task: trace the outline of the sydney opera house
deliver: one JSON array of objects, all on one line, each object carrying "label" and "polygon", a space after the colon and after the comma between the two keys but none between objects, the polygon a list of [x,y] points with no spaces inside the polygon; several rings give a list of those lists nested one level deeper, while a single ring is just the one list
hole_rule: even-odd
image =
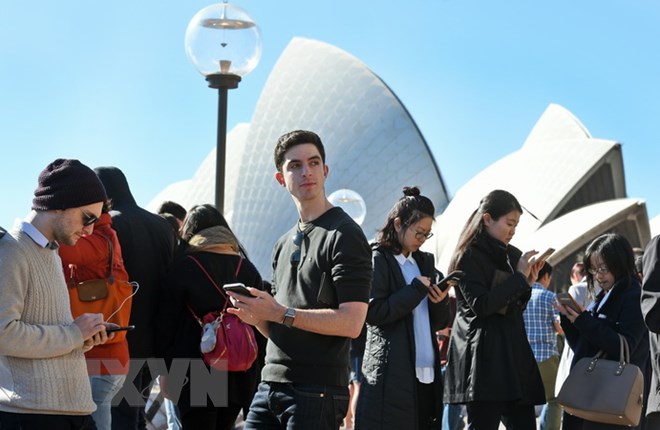
[{"label": "sydney opera house", "polygon": [[[567,285],[569,269],[593,238],[605,232],[622,233],[636,247],[644,247],[652,235],[644,200],[627,197],[621,147],[617,142],[592,137],[584,125],[563,107],[551,104],[541,116],[519,150],[495,162],[472,179],[450,197],[430,149],[407,110],[388,86],[359,60],[336,47],[310,39],[294,38],[284,51],[272,71],[257,104],[251,123],[238,125],[228,134],[225,207],[228,221],[248,251],[251,259],[267,280],[270,273],[270,252],[277,238],[295,222],[297,215],[288,193],[274,181],[273,146],[280,134],[293,129],[315,130],[325,142],[330,175],[326,184],[326,193],[347,189],[356,192],[363,200],[366,213],[361,225],[367,237],[372,239],[392,204],[400,197],[402,185],[420,185],[425,195],[432,197],[438,212],[435,236],[425,244],[425,249],[436,254],[438,269],[445,271],[461,228],[482,197],[496,187],[513,192],[525,209],[512,244],[522,249],[544,249],[550,245],[558,251],[548,260],[555,266],[554,289]],[[201,164],[191,179],[170,185],[155,197],[148,207],[153,210],[163,200],[174,200],[186,207],[214,201],[215,153],[214,149]],[[395,167],[402,164],[414,165],[418,168],[404,171]]]}]

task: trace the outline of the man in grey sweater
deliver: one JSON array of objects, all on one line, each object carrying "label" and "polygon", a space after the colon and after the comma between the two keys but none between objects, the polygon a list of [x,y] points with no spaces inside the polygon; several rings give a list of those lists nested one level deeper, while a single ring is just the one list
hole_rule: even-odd
[{"label": "man in grey sweater", "polygon": [[71,313],[67,288],[57,250],[59,243],[74,245],[82,235],[91,234],[94,223],[101,214],[102,202],[106,200],[105,190],[95,173],[77,160],[58,159],[51,163],[41,172],[29,215],[9,232],[0,232],[0,355],[0,428],[6,429],[95,429],[94,423],[90,415],[95,409],[83,353],[108,340],[102,314],[84,314],[74,320]]}]

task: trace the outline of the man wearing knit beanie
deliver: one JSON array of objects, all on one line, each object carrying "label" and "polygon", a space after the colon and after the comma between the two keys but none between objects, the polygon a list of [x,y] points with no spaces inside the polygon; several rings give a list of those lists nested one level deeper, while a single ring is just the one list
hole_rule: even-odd
[{"label": "man wearing knit beanie", "polygon": [[74,245],[79,238],[92,232],[106,198],[105,189],[93,170],[76,160],[56,159],[41,172],[29,215],[0,239],[0,352],[0,429],[95,429],[91,414],[97,408],[93,402],[83,352],[108,340],[102,314],[84,314],[74,320],[71,315],[68,292],[57,250],[59,243]]}]

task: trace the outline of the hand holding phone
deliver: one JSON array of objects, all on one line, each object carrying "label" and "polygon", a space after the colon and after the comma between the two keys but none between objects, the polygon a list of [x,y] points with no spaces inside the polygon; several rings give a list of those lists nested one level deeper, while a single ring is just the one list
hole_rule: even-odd
[{"label": "hand holding phone", "polygon": [[129,331],[134,329],[135,327],[134,325],[124,326],[113,326],[115,325],[108,327],[106,325],[106,333],[111,333],[121,331]]},{"label": "hand holding phone", "polygon": [[532,264],[540,261],[544,261],[551,255],[555,252],[555,249],[550,247],[551,248],[546,249],[543,253],[532,258]]},{"label": "hand holding phone", "polygon": [[582,313],[583,311],[582,307],[578,304],[570,294],[563,292],[557,294],[557,301],[564,306],[573,310],[578,313]]},{"label": "hand holding phone", "polygon": [[229,283],[231,284],[227,284],[223,285],[223,290],[226,291],[232,292],[246,296],[253,297],[254,297],[243,283]]},{"label": "hand holding phone", "polygon": [[[464,272],[459,270],[455,270],[448,275],[437,283],[436,285],[441,291],[445,291],[452,285],[458,282],[465,276]],[[450,284],[451,280],[454,282]]]}]

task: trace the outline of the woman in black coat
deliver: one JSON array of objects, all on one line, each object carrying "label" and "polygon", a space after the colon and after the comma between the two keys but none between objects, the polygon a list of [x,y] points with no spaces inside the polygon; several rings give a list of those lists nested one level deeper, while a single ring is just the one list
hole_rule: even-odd
[{"label": "woman in black coat", "polygon": [[412,429],[425,430],[439,427],[442,417],[442,381],[438,347],[435,332],[449,324],[449,310],[447,294],[432,284],[439,279],[432,254],[419,251],[419,247],[430,237],[435,211],[431,200],[420,195],[418,188],[404,188],[404,195],[389,212],[386,224],[378,234],[373,255],[373,277],[371,295],[367,316],[367,340],[362,369],[364,378],[361,385],[355,421],[355,429]]},{"label": "woman in black coat", "polygon": [[501,421],[511,430],[536,429],[534,405],[545,403],[544,388],[535,359],[527,338],[522,314],[531,295],[531,286],[543,264],[543,260],[530,261],[535,251],[523,253],[509,244],[523,210],[515,197],[506,191],[495,190],[483,198],[478,209],[474,211],[464,228],[451,261],[449,271],[460,269],[466,273],[457,290],[457,311],[450,341],[445,379],[445,403],[465,403],[468,417],[468,430],[497,430]]},{"label": "woman in black coat", "polygon": [[[596,281],[601,289],[596,298],[583,312],[577,312],[567,306],[557,305],[557,309],[561,312],[561,323],[567,341],[574,353],[572,366],[581,358],[592,357],[602,350],[606,353],[608,358],[618,360],[620,353],[619,333],[625,337],[630,349],[630,361],[639,367],[642,372],[646,372],[649,358],[649,333],[645,325],[640,304],[641,287],[634,263],[632,247],[624,237],[617,234],[605,234],[595,239],[587,248],[584,258],[588,287],[592,292]],[[602,430],[630,428],[631,427],[591,422],[565,413],[563,419],[563,430]]]},{"label": "woman in black coat", "polygon": [[[245,372],[227,372],[227,383],[228,405],[218,408],[213,400],[223,402],[223,394],[213,399],[206,399],[206,405],[201,405],[191,394],[191,389],[205,389],[205,384],[195,379],[195,372],[191,372],[190,368],[203,362],[200,350],[201,328],[196,318],[201,318],[209,312],[223,310],[227,297],[216,289],[197,262],[201,265],[219,287],[227,283],[241,282],[247,286],[262,288],[262,279],[253,264],[243,256],[238,242],[217,210],[209,205],[192,208],[182,228],[182,236],[188,240],[190,247],[172,266],[161,298],[159,339],[164,356],[169,365],[174,359],[192,359],[186,375],[189,382],[183,385],[177,403],[184,429],[199,430],[224,430],[233,429],[235,420],[241,409],[248,409],[255,392],[259,370],[257,362]],[[169,395],[180,387],[166,385],[166,389]],[[174,366],[169,369],[174,376]]]}]

